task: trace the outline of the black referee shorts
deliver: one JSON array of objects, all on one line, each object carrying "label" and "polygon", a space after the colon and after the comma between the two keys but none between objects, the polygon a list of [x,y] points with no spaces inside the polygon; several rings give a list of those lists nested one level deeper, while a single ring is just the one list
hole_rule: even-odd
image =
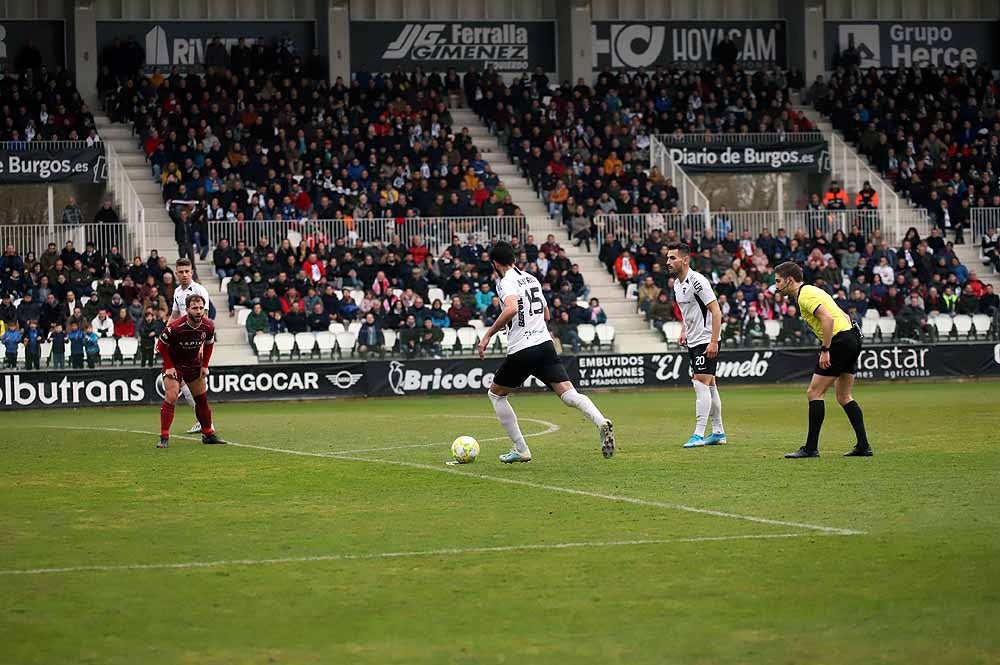
[{"label": "black referee shorts", "polygon": [[830,348],[830,354],[831,366],[825,369],[820,367],[818,357],[814,373],[822,376],[835,377],[845,374],[855,374],[857,361],[862,349],[861,340],[857,332],[853,330],[843,331],[833,337]]},{"label": "black referee shorts", "polygon": [[532,346],[507,356],[494,376],[493,382],[498,385],[509,388],[516,388],[521,386],[531,375],[547,385],[569,381],[569,377],[550,339],[544,343]]}]

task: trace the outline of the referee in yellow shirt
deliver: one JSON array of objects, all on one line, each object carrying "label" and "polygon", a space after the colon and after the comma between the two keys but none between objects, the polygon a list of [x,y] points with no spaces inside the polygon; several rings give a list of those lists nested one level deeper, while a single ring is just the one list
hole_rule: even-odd
[{"label": "referee in yellow shirt", "polygon": [[867,438],[862,410],[852,395],[857,360],[861,351],[861,335],[845,312],[839,308],[831,296],[820,288],[803,284],[803,270],[794,262],[785,262],[775,268],[777,289],[785,295],[796,299],[802,317],[821,341],[822,346],[807,393],[809,404],[809,425],[806,443],[800,449],[784,456],[791,459],[819,457],[818,447],[819,437],[825,414],[824,395],[835,382],[837,399],[847,415],[855,431],[858,443],[845,457],[870,457],[873,453]]}]

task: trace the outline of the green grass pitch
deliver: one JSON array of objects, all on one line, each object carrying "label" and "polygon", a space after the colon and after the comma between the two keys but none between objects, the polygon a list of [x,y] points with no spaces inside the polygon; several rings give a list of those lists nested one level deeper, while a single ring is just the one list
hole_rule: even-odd
[{"label": "green grass pitch", "polygon": [[[4,413],[0,444],[0,664],[458,663],[955,664],[1000,663],[1000,382],[859,385],[876,457],[843,459],[854,440],[843,412],[829,396],[820,460],[783,460],[804,438],[806,407],[803,386],[721,388],[729,446],[682,450],[695,419],[692,390],[593,393],[594,401],[615,421],[620,450],[613,460],[602,459],[594,427],[548,393],[512,398],[535,457],[530,464],[503,467],[496,458],[509,447],[485,396],[215,405],[220,434],[246,446],[207,446],[177,436],[195,420],[191,409],[179,406],[171,449],[156,451],[157,407]],[[447,467],[450,441],[462,433],[482,441],[481,458],[471,466]]]}]

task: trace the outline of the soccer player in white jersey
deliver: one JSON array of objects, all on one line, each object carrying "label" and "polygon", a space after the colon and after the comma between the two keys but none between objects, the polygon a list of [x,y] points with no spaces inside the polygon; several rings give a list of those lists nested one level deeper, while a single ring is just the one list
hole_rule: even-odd
[{"label": "soccer player in white jersey", "polygon": [[507,356],[495,375],[488,394],[499,421],[513,442],[513,450],[499,457],[502,463],[529,462],[532,456],[519,427],[516,415],[508,400],[508,395],[523,384],[529,376],[534,376],[552,389],[567,406],[577,408],[592,421],[600,433],[603,457],[608,458],[614,455],[615,441],[612,422],[603,415],[589,398],[576,391],[556,351],[546,324],[550,315],[538,279],[514,267],[515,253],[511,243],[499,242],[491,249],[490,256],[493,267],[500,276],[496,289],[503,308],[502,313],[484,335],[478,346],[479,357],[483,359],[492,339],[500,331],[506,328],[508,340]]},{"label": "soccer player in white jersey", "polygon": [[[174,292],[170,320],[172,321],[187,315],[186,303],[188,296],[195,294],[200,296],[204,299],[206,318],[210,299],[207,290],[201,285],[193,280],[193,267],[190,259],[182,258],[175,263],[175,274],[178,284]],[[195,400],[189,388],[185,382],[180,394],[191,407],[195,409]],[[197,422],[188,430],[188,433],[196,433],[201,431],[201,424]]]},{"label": "soccer player in white jersey", "polygon": [[[674,286],[675,299],[682,314],[682,328],[679,343],[688,347],[696,396],[696,426],[693,434],[683,447],[688,448],[723,444],[727,442],[722,420],[721,403],[715,377],[722,318],[722,312],[710,282],[706,277],[690,268],[691,247],[685,243],[674,242],[668,245],[667,263],[669,272],[675,277]],[[705,432],[710,417],[712,422],[712,433],[706,437]]]}]

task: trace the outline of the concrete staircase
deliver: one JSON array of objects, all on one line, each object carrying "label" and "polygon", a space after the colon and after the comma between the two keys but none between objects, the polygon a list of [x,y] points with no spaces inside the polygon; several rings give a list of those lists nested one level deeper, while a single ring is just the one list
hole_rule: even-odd
[{"label": "concrete staircase", "polygon": [[[988,265],[983,265],[980,255],[979,238],[970,231],[966,231],[966,245],[955,245],[955,251],[961,262],[967,266],[970,271],[976,271],[978,277],[986,284],[992,284],[995,291],[1000,292],[1000,276]],[[833,133],[832,124],[817,111],[809,107],[796,107],[816,124],[818,129],[826,135]],[[850,192],[854,192],[863,183],[850,181],[850,175],[854,169],[846,169],[845,180],[845,187]],[[850,152],[856,159],[860,159],[865,166],[869,166],[867,160],[855,151],[851,145]],[[922,237],[927,237],[930,233],[931,227],[930,224],[919,230]]]},{"label": "concrete staircase", "polygon": [[555,235],[557,242],[566,249],[567,257],[579,265],[586,283],[591,289],[590,297],[598,297],[608,317],[608,323],[615,327],[615,350],[628,353],[659,352],[666,350],[666,346],[658,332],[652,330],[647,322],[637,312],[637,302],[625,298],[624,290],[611,278],[597,257],[600,240],[592,240],[592,250],[589,254],[584,247],[574,247],[567,240],[566,228],[548,215],[546,207],[526,179],[521,177],[517,168],[511,163],[505,147],[500,145],[471,110],[452,108],[451,113],[456,131],[468,126],[476,145],[510,191],[512,200],[530,220],[529,230],[540,246],[549,234]]},{"label": "concrete staircase", "polygon": [[[95,113],[95,121],[99,134],[105,142],[110,144],[118,154],[144,209],[147,252],[154,248],[172,264],[178,257],[177,245],[174,239],[174,226],[163,203],[160,185],[153,178],[142,151],[137,144],[137,139],[127,125],[113,124],[103,112]],[[257,358],[247,342],[243,331],[228,314],[228,297],[219,290],[219,282],[214,273],[209,256],[209,262],[196,262],[196,279],[206,287],[217,312],[216,320],[217,340],[212,363],[223,365],[257,364]]]}]

